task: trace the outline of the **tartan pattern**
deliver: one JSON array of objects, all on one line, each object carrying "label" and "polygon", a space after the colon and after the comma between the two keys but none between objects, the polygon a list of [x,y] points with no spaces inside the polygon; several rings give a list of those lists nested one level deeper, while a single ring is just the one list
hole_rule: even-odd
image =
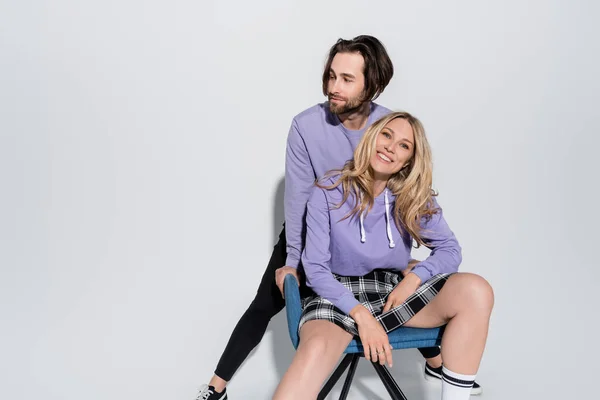
[{"label": "tartan pattern", "polygon": [[[430,302],[439,292],[451,274],[439,274],[432,277],[422,285],[400,305],[383,314],[381,312],[385,304],[387,297],[402,279],[402,275],[396,271],[386,270],[375,270],[363,277],[347,277],[333,274],[338,281],[354,294],[355,298],[372,313],[388,333],[404,324]],[[327,320],[339,326],[353,335],[358,336],[358,331],[355,321],[336,307],[329,301],[317,295],[313,295],[302,300],[303,311],[299,326],[299,328],[306,322],[313,320]]]}]

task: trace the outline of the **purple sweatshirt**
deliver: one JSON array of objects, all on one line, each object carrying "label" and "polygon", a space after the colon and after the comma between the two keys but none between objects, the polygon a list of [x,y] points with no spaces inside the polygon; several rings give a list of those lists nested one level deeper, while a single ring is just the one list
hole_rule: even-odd
[{"label": "purple sweatshirt", "polygon": [[[392,215],[396,197],[387,189],[375,199],[374,206],[363,219],[356,217],[341,220],[353,207],[355,200],[352,194],[339,209],[334,207],[342,201],[342,186],[327,191],[315,186],[308,201],[306,220],[306,243],[302,257],[302,263],[307,279],[307,283],[317,294],[331,302],[346,314],[359,303],[350,291],[334,278],[333,273],[344,276],[363,276],[376,269],[402,270],[406,268],[411,257],[412,238],[400,234]],[[462,259],[460,246],[443,217],[441,209],[436,201],[435,206],[440,210],[430,220],[422,220],[422,239],[432,251],[429,257],[415,266],[413,272],[418,275],[423,283],[436,274],[456,272]],[[324,181],[327,186],[337,181],[337,175]]]},{"label": "purple sweatshirt", "polygon": [[293,118],[287,141],[285,176],[285,189],[284,200],[287,253],[286,265],[297,268],[299,264],[303,247],[304,218],[306,211],[306,205],[315,181],[323,176],[332,169],[341,169],[348,160],[352,159],[354,150],[367,128],[381,117],[391,112],[390,110],[371,102],[371,111],[364,129],[355,131],[346,129],[335,115],[330,112],[327,103],[322,103],[308,109]]}]

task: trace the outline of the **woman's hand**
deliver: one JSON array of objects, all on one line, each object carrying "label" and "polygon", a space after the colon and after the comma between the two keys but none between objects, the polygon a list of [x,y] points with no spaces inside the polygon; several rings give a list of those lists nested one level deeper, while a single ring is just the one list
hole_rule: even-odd
[{"label": "woman's hand", "polygon": [[380,323],[377,321],[365,307],[361,305],[357,305],[350,311],[350,315],[357,323],[360,339],[364,349],[364,354],[365,358],[374,362],[379,362],[382,366],[387,362],[390,367],[393,365],[391,347],[387,334]]},{"label": "woman's hand", "polygon": [[421,283],[421,279],[417,275],[413,273],[408,273],[402,280],[394,289],[388,296],[387,300],[382,312],[384,313],[395,307],[401,305],[410,295],[414,293]]}]

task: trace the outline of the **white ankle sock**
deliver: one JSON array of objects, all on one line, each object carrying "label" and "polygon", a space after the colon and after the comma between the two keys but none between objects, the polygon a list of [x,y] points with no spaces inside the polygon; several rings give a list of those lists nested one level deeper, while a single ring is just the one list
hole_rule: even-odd
[{"label": "white ankle sock", "polygon": [[468,400],[470,396],[471,390],[476,377],[476,375],[466,375],[453,372],[444,367],[442,368],[442,400]]}]

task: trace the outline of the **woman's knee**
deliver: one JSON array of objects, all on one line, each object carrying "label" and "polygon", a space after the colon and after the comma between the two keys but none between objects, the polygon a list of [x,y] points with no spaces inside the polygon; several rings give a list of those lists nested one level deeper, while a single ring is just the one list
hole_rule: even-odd
[{"label": "woman's knee", "polygon": [[461,299],[467,308],[479,310],[483,312],[491,312],[494,304],[494,292],[492,287],[487,280],[479,275],[470,273],[458,273],[456,277],[455,285]]}]

